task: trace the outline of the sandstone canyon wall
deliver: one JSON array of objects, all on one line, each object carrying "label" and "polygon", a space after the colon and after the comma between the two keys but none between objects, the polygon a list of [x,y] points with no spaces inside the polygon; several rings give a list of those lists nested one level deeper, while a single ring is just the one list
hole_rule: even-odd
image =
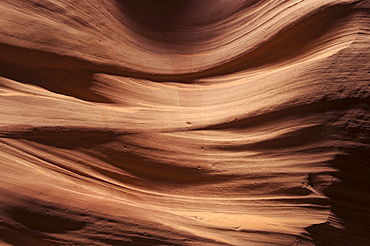
[{"label": "sandstone canyon wall", "polygon": [[370,177],[369,150],[370,40],[369,1],[350,0],[49,0],[1,0],[0,8],[0,245],[242,245],[370,245]]}]

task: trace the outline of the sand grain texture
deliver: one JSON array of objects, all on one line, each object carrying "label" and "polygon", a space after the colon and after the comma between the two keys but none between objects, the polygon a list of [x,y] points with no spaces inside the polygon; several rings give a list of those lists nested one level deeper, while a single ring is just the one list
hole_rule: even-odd
[{"label": "sand grain texture", "polygon": [[0,8],[0,244],[5,245],[230,245],[357,245],[370,245],[370,150],[369,120],[370,70],[370,2],[350,0],[252,0],[213,0],[88,0],[1,0]]}]

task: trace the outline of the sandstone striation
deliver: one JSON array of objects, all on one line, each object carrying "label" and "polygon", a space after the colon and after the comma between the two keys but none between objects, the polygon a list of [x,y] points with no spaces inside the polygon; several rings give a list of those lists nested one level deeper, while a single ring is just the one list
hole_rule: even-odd
[{"label": "sandstone striation", "polygon": [[21,246],[78,245],[308,245],[370,245],[370,136],[369,132],[370,58],[370,2],[358,0],[211,0],[1,0],[0,8],[0,244]]}]

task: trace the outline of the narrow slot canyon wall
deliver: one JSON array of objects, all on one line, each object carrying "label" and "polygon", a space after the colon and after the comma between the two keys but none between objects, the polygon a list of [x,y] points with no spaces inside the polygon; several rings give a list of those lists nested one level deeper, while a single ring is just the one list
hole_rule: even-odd
[{"label": "narrow slot canyon wall", "polygon": [[60,0],[1,0],[0,8],[0,244],[20,246],[79,245],[253,245],[350,245],[363,246],[370,245],[370,143],[369,124],[370,66],[370,1],[351,0]]}]

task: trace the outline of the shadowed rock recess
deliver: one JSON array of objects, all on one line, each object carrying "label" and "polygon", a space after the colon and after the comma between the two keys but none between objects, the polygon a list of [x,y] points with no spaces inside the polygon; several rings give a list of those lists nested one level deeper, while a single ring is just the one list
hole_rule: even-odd
[{"label": "shadowed rock recess", "polygon": [[370,1],[352,0],[11,0],[1,0],[0,8],[0,244],[20,246],[83,245],[231,245],[240,246],[289,245],[294,246],[370,245],[370,105]]}]

